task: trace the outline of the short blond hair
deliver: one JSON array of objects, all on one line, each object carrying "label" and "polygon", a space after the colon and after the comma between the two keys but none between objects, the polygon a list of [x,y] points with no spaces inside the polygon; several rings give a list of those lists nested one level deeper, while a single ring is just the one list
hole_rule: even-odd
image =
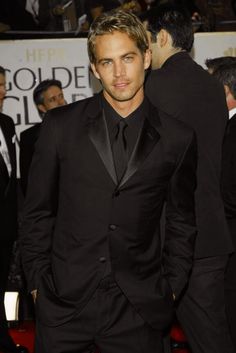
[{"label": "short blond hair", "polygon": [[116,31],[126,33],[136,44],[141,53],[144,54],[148,48],[148,39],[146,31],[142,23],[137,16],[130,12],[122,10],[112,10],[104,13],[95,19],[90,28],[88,35],[88,39],[87,46],[89,58],[91,63],[96,63],[95,42],[96,36],[101,36],[106,34],[110,34]]}]

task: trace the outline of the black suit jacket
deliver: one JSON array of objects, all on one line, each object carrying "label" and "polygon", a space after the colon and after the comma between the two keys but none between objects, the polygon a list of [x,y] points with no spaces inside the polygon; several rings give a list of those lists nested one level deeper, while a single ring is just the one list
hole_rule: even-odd
[{"label": "black suit jacket", "polygon": [[236,228],[236,114],[229,121],[227,127],[223,145],[222,162],[222,192],[227,220],[230,228],[234,246],[236,246],[236,238],[235,234]]},{"label": "black suit jacket", "polygon": [[[105,118],[101,106],[101,97],[98,95],[91,98],[51,110],[43,121],[40,135],[37,142],[32,164],[21,228],[21,243],[23,255],[23,262],[30,289],[38,289],[38,297],[36,307],[38,318],[48,325],[57,325],[68,320],[85,305],[97,287],[106,270],[106,259],[110,258],[115,279],[122,290],[143,318],[154,327],[161,329],[170,322],[172,310],[172,290],[177,297],[186,283],[191,266],[194,241],[196,233],[194,211],[195,172],[196,166],[196,143],[193,131],[181,123],[172,119],[161,119],[156,109],[150,104],[145,117],[144,126],[139,136],[124,177],[118,185],[116,176]],[[167,214],[164,265],[163,269],[160,251],[160,217],[165,200],[167,203]]]},{"label": "black suit jacket", "polygon": [[16,136],[15,133],[15,129],[13,120],[8,116],[4,114],[0,113],[0,126],[6,141],[7,146],[9,154],[12,170],[11,176],[8,175],[7,168],[2,156],[0,154],[0,216],[1,230],[0,235],[1,243],[8,244],[12,244],[16,238],[17,234],[17,208],[16,185],[16,161],[15,140]]},{"label": "black suit jacket", "polygon": [[198,231],[195,250],[195,257],[198,258],[228,254],[232,251],[232,244],[226,221],[220,188],[221,159],[223,138],[228,117],[228,113],[225,100],[225,94],[222,85],[218,82],[200,66],[192,60],[188,53],[184,52],[180,52],[170,57],[164,64],[161,69],[152,71],[147,80],[146,85],[146,93],[150,100],[160,111],[186,123],[195,130],[197,137],[199,158],[198,159],[197,186],[196,197],[196,211]]},{"label": "black suit jacket", "polygon": [[39,136],[41,123],[38,123],[33,126],[27,129],[20,134],[20,155],[19,159],[20,163],[20,179],[22,191],[25,196],[26,192],[28,181],[28,177],[30,166],[32,161],[33,153],[34,155],[35,144]]}]

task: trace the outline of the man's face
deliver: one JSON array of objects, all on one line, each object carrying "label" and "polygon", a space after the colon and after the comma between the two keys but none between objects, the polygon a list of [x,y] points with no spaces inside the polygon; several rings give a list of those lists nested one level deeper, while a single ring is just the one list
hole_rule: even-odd
[{"label": "man's face", "polygon": [[65,101],[63,92],[59,87],[55,86],[50,86],[43,94],[44,99],[44,103],[39,105],[38,106],[39,110],[40,110],[44,113],[48,112],[47,111],[56,107],[62,106],[66,104],[66,101]]},{"label": "man's face", "polygon": [[3,106],[3,102],[6,95],[6,82],[5,75],[1,74],[0,75],[0,113],[2,110]]},{"label": "man's face", "polygon": [[135,104],[139,105],[143,99],[143,86],[145,74],[145,70],[150,66],[151,55],[149,50],[143,55],[138,48],[135,42],[125,33],[116,31],[111,34],[107,34],[96,37],[95,47],[96,59],[96,63],[91,65],[93,71],[95,76],[100,79],[104,89],[104,96],[113,106],[119,102],[125,102],[130,101]]}]

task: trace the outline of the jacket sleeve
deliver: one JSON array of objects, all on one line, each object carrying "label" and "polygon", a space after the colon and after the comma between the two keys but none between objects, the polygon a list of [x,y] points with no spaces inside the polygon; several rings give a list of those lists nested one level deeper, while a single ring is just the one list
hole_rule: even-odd
[{"label": "jacket sleeve", "polygon": [[196,187],[197,151],[197,144],[195,135],[193,134],[190,142],[187,146],[177,165],[176,169],[169,184],[166,205],[166,211],[165,238],[163,251],[164,265],[164,270],[173,292],[177,299],[188,280],[189,273],[191,269],[192,265],[194,246],[196,235],[195,206],[194,196]]},{"label": "jacket sleeve", "polygon": [[[236,129],[228,128],[225,135],[222,152],[222,160],[221,183],[221,187],[222,195],[224,203],[225,212],[227,219],[231,221],[236,219]],[[230,121],[229,126],[230,128]]]},{"label": "jacket sleeve", "polygon": [[55,218],[57,211],[58,185],[59,174],[57,150],[56,145],[55,120],[50,119],[50,112],[42,124],[40,135],[37,141],[30,171],[27,193],[20,223],[20,242],[23,266],[28,284],[29,291],[37,289],[40,276],[46,270],[50,267],[50,257],[52,240]]}]

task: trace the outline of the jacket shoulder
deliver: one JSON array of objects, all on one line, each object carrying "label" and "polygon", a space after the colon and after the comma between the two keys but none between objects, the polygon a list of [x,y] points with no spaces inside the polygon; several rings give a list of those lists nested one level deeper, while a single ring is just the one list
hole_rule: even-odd
[{"label": "jacket shoulder", "polygon": [[20,133],[20,138],[21,142],[23,140],[27,140],[33,136],[37,135],[37,133],[38,133],[40,129],[41,123],[37,123],[33,126],[30,126],[32,127],[26,129]]},{"label": "jacket shoulder", "polygon": [[188,124],[169,115],[163,112],[159,112],[160,120],[164,130],[168,131],[168,136],[170,137],[182,139],[185,137],[186,138],[193,138],[193,135],[195,135],[195,132],[193,128],[188,125]]},{"label": "jacket shoulder", "polygon": [[69,104],[59,107],[53,109],[47,112],[44,119],[45,121],[50,115],[50,119],[64,119],[65,115],[68,117],[71,117],[78,116],[78,113],[82,112],[88,106],[95,101],[95,96],[92,96]]},{"label": "jacket shoulder", "polygon": [[4,123],[7,124],[14,126],[14,122],[12,118],[9,116],[5,114],[1,113],[0,114],[0,118],[3,122],[4,119]]}]

